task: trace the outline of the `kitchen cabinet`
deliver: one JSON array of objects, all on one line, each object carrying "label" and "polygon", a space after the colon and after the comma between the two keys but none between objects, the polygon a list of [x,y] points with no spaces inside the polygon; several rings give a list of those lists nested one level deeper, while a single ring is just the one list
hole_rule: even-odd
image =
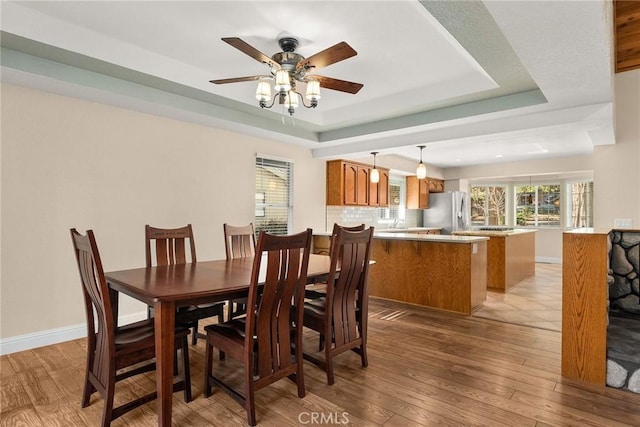
[{"label": "kitchen cabinet", "polygon": [[440,193],[444,192],[444,180],[432,178],[425,178],[428,180],[429,190],[430,193]]},{"label": "kitchen cabinet", "polygon": [[444,192],[444,181],[441,179],[427,177],[423,179],[419,179],[415,176],[408,176],[406,179],[406,191],[407,209],[425,209],[429,208],[429,193],[440,193]]},{"label": "kitchen cabinet", "polygon": [[377,168],[380,175],[380,181],[376,184],[370,182],[370,175],[372,166],[355,162],[340,160],[327,161],[326,205],[369,206],[388,206],[388,195],[389,169]]},{"label": "kitchen cabinet", "polygon": [[379,176],[380,178],[378,183],[370,183],[369,190],[369,206],[379,206],[384,207],[389,205],[388,199],[389,175],[388,170],[384,169],[377,168],[379,172]]},{"label": "kitchen cabinet", "polygon": [[429,206],[429,183],[428,179],[419,179],[415,176],[406,176],[406,201],[408,209],[427,209]]}]

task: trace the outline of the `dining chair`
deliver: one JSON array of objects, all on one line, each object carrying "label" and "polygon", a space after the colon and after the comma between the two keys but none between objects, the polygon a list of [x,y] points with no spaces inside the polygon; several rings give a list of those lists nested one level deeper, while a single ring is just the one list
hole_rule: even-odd
[{"label": "dining chair", "polygon": [[[207,336],[205,359],[204,395],[209,398],[213,386],[221,388],[245,408],[249,426],[256,426],[255,392],[274,382],[286,377],[296,381],[299,398],[305,397],[302,350],[302,305],[293,301],[302,301],[306,284],[312,233],[311,228],[304,232],[286,236],[276,236],[261,232],[259,236],[254,260],[248,297],[248,308],[245,319],[232,319],[220,325],[208,325],[205,329]],[[222,381],[213,371],[213,353],[214,347],[243,362],[244,368],[244,381],[243,392],[239,392]]]},{"label": "dining chair", "polygon": [[[326,277],[315,279],[312,288],[307,287],[305,291],[305,299],[312,300],[326,297]],[[354,226],[342,226],[334,223],[331,236],[330,235],[329,250],[329,254],[331,254],[331,244],[339,228],[349,231],[361,231],[365,229],[365,224],[362,224]]]},{"label": "dining chair", "polygon": [[[153,320],[149,319],[118,327],[117,322],[117,292],[109,289],[104,273],[93,231],[89,229],[85,235],[81,235],[75,228],[70,230],[82,285],[87,323],[87,361],[81,406],[85,408],[89,405],[92,394],[97,391],[105,399],[101,426],[109,426],[113,420],[139,406],[157,398],[157,391],[142,396],[114,408],[115,385],[118,381],[155,369],[155,332]],[[174,383],[173,391],[184,390],[184,401],[188,402],[192,400],[189,365],[188,336],[189,330],[183,327],[177,327],[175,333],[175,349],[181,348],[183,367],[182,379]]]},{"label": "dining chair", "polygon": [[[146,242],[145,251],[147,268],[152,266],[152,252],[155,252],[155,258],[157,266],[193,263],[197,262],[193,231],[190,223],[185,226],[178,228],[168,229],[145,226],[145,238]],[[204,338],[204,334],[198,332],[198,320],[216,316],[221,324],[224,319],[224,303],[218,302],[193,305],[178,308],[176,312],[176,324],[180,324],[193,329],[192,340],[192,345],[196,345],[198,337]],[[189,257],[187,253],[187,245],[189,249]]]},{"label": "dining chair", "polygon": [[[226,259],[230,259],[254,257],[256,244],[253,222],[245,226],[232,226],[226,223],[223,226],[225,242]],[[238,298],[228,301],[228,320],[238,317],[246,313],[247,298]]]},{"label": "dining chair", "polygon": [[333,358],[348,350],[352,350],[361,356],[362,367],[368,366],[366,347],[368,304],[368,275],[373,227],[362,231],[349,231],[339,228],[333,238],[331,246],[331,262],[326,297],[304,303],[303,316],[303,326],[319,332],[324,352],[324,360],[304,352],[304,358],[326,370],[328,385],[334,384]]}]

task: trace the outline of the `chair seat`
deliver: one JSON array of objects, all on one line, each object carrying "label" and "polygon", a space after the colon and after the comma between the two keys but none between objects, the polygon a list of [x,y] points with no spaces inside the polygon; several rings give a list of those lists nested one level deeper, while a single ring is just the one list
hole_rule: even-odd
[{"label": "chair seat", "polygon": [[310,315],[316,317],[321,317],[325,315],[326,311],[326,298],[320,298],[318,299],[312,300],[304,303],[304,315]]},{"label": "chair seat", "polygon": [[232,319],[232,320],[219,324],[212,324],[205,327],[205,331],[208,333],[214,333],[225,337],[231,340],[236,341],[240,343],[244,342],[245,336],[245,323],[244,319]]},{"label": "chair seat", "polygon": [[214,303],[210,304],[203,304],[180,307],[176,313],[176,324],[186,324],[197,321],[204,318],[213,317],[217,316],[223,312],[224,308],[224,303]]},{"label": "chair seat", "polygon": [[148,319],[146,320],[140,321],[117,328],[115,332],[115,343],[116,347],[128,345],[138,342],[149,340],[154,341],[154,319]]}]

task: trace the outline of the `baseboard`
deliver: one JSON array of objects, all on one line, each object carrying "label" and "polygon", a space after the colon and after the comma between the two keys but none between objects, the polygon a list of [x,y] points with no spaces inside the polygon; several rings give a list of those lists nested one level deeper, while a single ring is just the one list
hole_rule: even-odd
[{"label": "baseboard", "polygon": [[540,263],[558,264],[562,264],[562,258],[548,257],[535,257],[535,262]]},{"label": "baseboard", "polygon": [[[6,338],[0,340],[0,355],[4,355],[12,353],[31,349],[63,342],[86,337],[87,333],[86,323],[51,329],[23,335]],[[147,312],[145,311],[119,317],[118,324],[126,324],[142,320],[147,318]]]}]

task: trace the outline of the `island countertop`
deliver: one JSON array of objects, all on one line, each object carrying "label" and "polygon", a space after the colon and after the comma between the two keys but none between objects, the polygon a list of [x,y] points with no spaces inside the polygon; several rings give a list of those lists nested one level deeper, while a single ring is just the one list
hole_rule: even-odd
[{"label": "island countertop", "polygon": [[[409,229],[405,232],[400,229],[394,229],[398,231],[377,231],[374,229],[373,239],[396,240],[417,241],[434,242],[457,243],[474,243],[490,239],[489,237],[483,236],[458,236],[450,235],[428,234],[421,234],[410,231],[419,230],[441,230],[438,228],[429,228],[421,227],[419,228],[413,228]],[[331,232],[314,232],[313,236],[320,236],[331,237]]]},{"label": "island countertop", "polygon": [[486,236],[468,236],[446,235],[414,234],[416,233],[388,232],[374,232],[374,239],[394,240],[415,241],[433,242],[454,243],[460,243],[464,244],[475,243],[490,239]]},{"label": "island countertop", "polygon": [[456,231],[452,232],[453,235],[464,236],[477,236],[500,237],[516,235],[538,232],[536,229],[522,229],[502,230],[498,229],[494,230],[471,230],[464,230]]}]

